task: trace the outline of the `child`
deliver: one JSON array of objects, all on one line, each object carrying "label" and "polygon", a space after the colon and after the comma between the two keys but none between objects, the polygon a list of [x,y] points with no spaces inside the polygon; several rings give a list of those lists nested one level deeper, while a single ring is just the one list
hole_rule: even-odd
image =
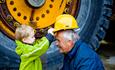
[{"label": "child", "polygon": [[16,41],[15,41],[17,46],[16,49],[16,53],[20,56],[21,60],[20,66],[19,70],[42,70],[42,66],[40,58],[40,56],[46,52],[50,43],[53,41],[53,36],[49,33],[45,36],[47,37],[42,37],[42,38],[35,41],[35,37],[34,36],[35,32],[33,28],[27,25],[22,25],[18,27],[17,26],[15,33]]}]

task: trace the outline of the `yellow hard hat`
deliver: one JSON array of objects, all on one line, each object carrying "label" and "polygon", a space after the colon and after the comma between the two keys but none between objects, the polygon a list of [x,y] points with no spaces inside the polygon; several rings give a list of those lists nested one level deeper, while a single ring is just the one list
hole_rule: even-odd
[{"label": "yellow hard hat", "polygon": [[59,15],[56,19],[56,21],[54,25],[54,31],[52,32],[56,32],[62,30],[71,29],[75,29],[79,28],[78,24],[75,18],[72,16],[68,14],[61,14],[63,15]]}]

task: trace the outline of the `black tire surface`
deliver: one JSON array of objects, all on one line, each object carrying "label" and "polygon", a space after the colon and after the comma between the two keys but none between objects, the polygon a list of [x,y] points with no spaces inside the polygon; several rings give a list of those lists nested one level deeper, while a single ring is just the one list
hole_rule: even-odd
[{"label": "black tire surface", "polygon": [[93,49],[95,49],[99,48],[99,41],[103,39],[106,33],[107,28],[108,30],[109,24],[109,17],[110,17],[112,13],[111,12],[112,8],[111,10],[112,6],[112,0],[81,0],[81,4],[79,14],[77,18],[79,25],[81,28],[80,34],[81,38],[82,39],[86,42],[90,44]]},{"label": "black tire surface", "polygon": [[[99,41],[103,39],[109,26],[109,18],[111,15],[112,0],[80,0],[80,6],[78,16],[76,16],[76,18],[79,24],[80,28],[79,35],[80,35],[82,40],[83,40],[87,43],[95,50],[99,48]],[[2,69],[3,70],[18,70],[19,65],[20,61],[19,57],[20,56],[16,55],[15,50],[15,46],[16,48],[15,42],[9,38],[4,34],[1,31],[0,34],[0,70]],[[52,46],[50,46],[49,50],[41,57],[43,65],[43,69],[46,70],[59,70],[61,68],[63,59],[63,55],[58,52],[58,48],[56,48],[56,46],[52,44]]]}]

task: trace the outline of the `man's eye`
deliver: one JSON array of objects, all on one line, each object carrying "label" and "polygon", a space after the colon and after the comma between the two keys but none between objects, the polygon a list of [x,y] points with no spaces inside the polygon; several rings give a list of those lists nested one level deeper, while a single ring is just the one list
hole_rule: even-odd
[{"label": "man's eye", "polygon": [[56,39],[57,42],[60,42],[58,41],[60,40]]}]

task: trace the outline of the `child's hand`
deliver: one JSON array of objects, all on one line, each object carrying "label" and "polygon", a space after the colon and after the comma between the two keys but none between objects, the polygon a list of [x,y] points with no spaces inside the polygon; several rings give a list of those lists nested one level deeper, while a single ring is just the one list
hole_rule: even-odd
[{"label": "child's hand", "polygon": [[49,33],[54,36],[53,29],[54,31],[54,28],[50,28],[49,30],[48,28],[48,33]]}]

